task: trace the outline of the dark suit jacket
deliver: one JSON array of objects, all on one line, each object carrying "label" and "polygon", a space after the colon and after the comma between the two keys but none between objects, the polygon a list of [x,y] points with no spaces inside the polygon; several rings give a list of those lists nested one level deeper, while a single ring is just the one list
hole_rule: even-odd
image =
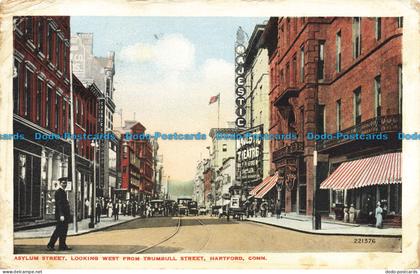
[{"label": "dark suit jacket", "polygon": [[70,222],[70,208],[69,203],[67,199],[66,193],[63,189],[59,188],[55,193],[55,217],[58,222],[60,220],[60,216],[64,216],[65,219],[64,222]]}]

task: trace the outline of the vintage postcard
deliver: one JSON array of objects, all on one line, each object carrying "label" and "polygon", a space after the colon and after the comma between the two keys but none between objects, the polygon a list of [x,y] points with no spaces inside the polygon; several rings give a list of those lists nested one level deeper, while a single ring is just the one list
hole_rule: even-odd
[{"label": "vintage postcard", "polygon": [[419,44],[418,3],[407,1],[342,1],[204,2],[104,1],[100,2],[32,1],[5,1],[0,4],[1,17],[0,172],[1,227],[0,269],[117,268],[233,268],[356,268],[417,269],[419,265],[420,96],[418,92]]}]

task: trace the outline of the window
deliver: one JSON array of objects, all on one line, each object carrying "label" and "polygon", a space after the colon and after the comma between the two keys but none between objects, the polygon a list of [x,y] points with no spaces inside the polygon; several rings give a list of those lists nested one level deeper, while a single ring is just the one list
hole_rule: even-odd
[{"label": "window", "polygon": [[361,89],[359,86],[354,92],[354,121],[355,125],[357,125],[361,123]]},{"label": "window", "polygon": [[80,114],[79,109],[79,101],[77,97],[75,101],[76,107],[76,123],[79,124],[80,124],[80,117],[79,112]]},{"label": "window", "polygon": [[38,25],[37,42],[37,46],[39,51],[42,52],[44,51],[44,43],[43,39],[44,31],[44,25],[42,19],[39,19],[38,22],[37,26]]},{"label": "window", "polygon": [[397,20],[397,26],[398,28],[402,28],[403,26],[403,17],[398,17]]},{"label": "window", "polygon": [[20,106],[19,108],[20,100],[20,62],[15,59],[14,62],[14,66],[15,72],[14,70],[13,87],[13,101],[14,103],[13,108],[14,112],[19,114]]},{"label": "window", "polygon": [[223,144],[222,146],[222,150],[223,152],[227,152],[227,144]]},{"label": "window", "polygon": [[286,83],[287,87],[289,87],[290,79],[290,66],[288,62],[286,65]]},{"label": "window", "polygon": [[67,75],[67,68],[68,64],[66,63],[68,63],[67,58],[67,47],[68,46],[64,45],[64,51],[63,70],[64,75],[67,76],[66,73]]},{"label": "window", "polygon": [[281,84],[284,84],[284,73],[283,68],[280,72],[280,76]]},{"label": "window", "polygon": [[376,77],[375,78],[374,82],[375,94],[375,113],[376,117],[382,116],[381,115],[381,77],[380,75]]},{"label": "window", "polygon": [[55,64],[58,69],[62,68],[61,67],[61,62],[60,58],[61,58],[60,54],[61,40],[57,34],[56,36],[56,40],[55,51],[56,49],[55,58]]},{"label": "window", "polygon": [[399,114],[403,113],[402,112],[402,99],[403,83],[402,66],[403,65],[398,65],[398,85],[399,103]]},{"label": "window", "polygon": [[325,41],[319,41],[318,54],[318,70],[317,72],[318,80],[320,80],[324,79],[324,47]]},{"label": "window", "polygon": [[304,47],[302,46],[300,50],[300,78],[301,82],[304,82],[304,67],[305,63],[304,54]]},{"label": "window", "polygon": [[337,132],[340,132],[342,128],[341,126],[342,116],[341,103],[341,99],[339,99],[338,101],[337,99],[336,106],[336,126]]},{"label": "window", "polygon": [[28,18],[27,16],[26,27],[26,33],[29,40],[33,40],[33,19],[30,15]]},{"label": "window", "polygon": [[32,88],[33,74],[27,67],[26,69],[25,81],[25,85],[24,94],[25,92],[24,99],[24,116],[29,119],[30,118],[31,108],[31,96]]},{"label": "window", "polygon": [[339,31],[336,35],[336,71],[339,72],[341,71],[341,31]]},{"label": "window", "polygon": [[40,123],[41,117],[41,104],[42,88],[43,84],[41,79],[38,78],[37,83],[37,88],[36,105],[36,122]]},{"label": "window", "polygon": [[50,123],[51,108],[50,104],[51,100],[52,89],[49,85],[47,88],[46,102],[45,106],[46,108],[45,125],[48,129],[50,125]]},{"label": "window", "polygon": [[318,105],[317,122],[317,133],[322,134],[326,132],[325,128],[326,124],[325,121],[326,117],[325,112],[325,106],[323,105]]},{"label": "window", "polygon": [[66,108],[67,103],[64,99],[63,97],[62,106],[62,130],[63,132],[66,131],[68,119],[66,116],[67,113]]},{"label": "window", "polygon": [[59,116],[59,102],[60,96],[57,92],[55,95],[55,120],[54,127],[56,131],[58,130]]},{"label": "window", "polygon": [[297,82],[297,67],[296,54],[293,58],[292,64],[293,74],[293,83],[297,84],[298,80]]},{"label": "window", "polygon": [[360,56],[361,52],[361,18],[359,17],[354,17],[353,20],[352,28],[353,40],[353,57],[356,58]]},{"label": "window", "polygon": [[111,82],[110,78],[106,78],[106,96],[110,96],[111,88]]},{"label": "window", "polygon": [[375,17],[375,36],[376,40],[380,40],[381,38],[381,18],[377,17],[376,19]]},{"label": "window", "polygon": [[290,44],[290,37],[291,33],[290,29],[291,31],[290,24],[290,18],[287,18],[286,21],[287,22],[286,29],[286,33],[287,37],[286,35],[287,43],[286,41],[288,47]]},{"label": "window", "polygon": [[85,127],[85,121],[84,112],[84,108],[83,101],[80,101],[81,117],[81,122],[80,120],[81,124],[79,124],[83,127]]},{"label": "window", "polygon": [[51,63],[52,62],[53,50],[53,31],[50,25],[48,25],[48,33],[47,37],[48,47],[48,59]]}]

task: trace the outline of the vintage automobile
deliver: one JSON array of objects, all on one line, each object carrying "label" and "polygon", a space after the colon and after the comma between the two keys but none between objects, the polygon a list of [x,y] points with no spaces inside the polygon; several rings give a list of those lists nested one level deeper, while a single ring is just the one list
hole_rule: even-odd
[{"label": "vintage automobile", "polygon": [[181,215],[188,215],[189,213],[189,204],[192,200],[192,198],[179,198],[177,199],[178,207],[178,214]]},{"label": "vintage automobile", "polygon": [[162,200],[151,200],[150,203],[153,217],[158,216],[164,216],[165,209],[164,205],[164,201]]},{"label": "vintage automobile", "polygon": [[198,214],[198,206],[196,201],[190,201],[188,204],[188,214],[195,215],[197,216]]}]

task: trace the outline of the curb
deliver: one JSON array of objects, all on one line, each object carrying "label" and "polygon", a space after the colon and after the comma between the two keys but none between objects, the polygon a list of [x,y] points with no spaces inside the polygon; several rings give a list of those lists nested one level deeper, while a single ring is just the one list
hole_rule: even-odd
[{"label": "curb", "polygon": [[294,228],[282,225],[276,224],[266,223],[261,221],[245,219],[244,221],[252,222],[260,224],[269,225],[269,226],[278,227],[289,230],[293,231],[298,232],[315,235],[334,236],[354,236],[358,237],[362,236],[367,237],[391,238],[402,238],[402,235],[388,235],[380,234],[382,235],[371,234],[351,233],[322,233],[313,231],[309,231],[301,229]]},{"label": "curb", "polygon": [[[76,233],[77,234],[67,234],[67,237],[71,237],[88,234],[94,232],[101,231],[115,226],[126,223],[142,218],[143,217],[139,216],[132,219],[123,221],[118,223],[111,224],[111,225],[99,228],[95,228],[90,230],[85,231]],[[46,238],[51,236],[46,235],[44,236],[32,236],[18,237],[14,237],[15,241],[17,239],[29,239]]]}]

